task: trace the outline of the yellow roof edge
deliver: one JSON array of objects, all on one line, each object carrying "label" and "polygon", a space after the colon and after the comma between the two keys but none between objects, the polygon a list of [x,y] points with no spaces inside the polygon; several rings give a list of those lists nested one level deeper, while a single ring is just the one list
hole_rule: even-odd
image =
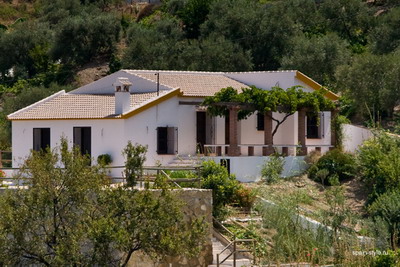
[{"label": "yellow roof edge", "polygon": [[[312,88],[312,89],[317,90],[319,90],[324,87],[306,75],[299,71],[296,71],[296,73],[295,77],[299,80]],[[339,99],[339,96],[331,91],[329,90],[326,91],[328,92],[324,95],[329,99],[335,101]]]},{"label": "yellow roof edge", "polygon": [[157,98],[150,102],[146,103],[146,104],[135,109],[118,117],[118,118],[123,119],[129,118],[142,112],[167,100],[175,96],[181,96],[182,94],[179,87],[175,89]]}]

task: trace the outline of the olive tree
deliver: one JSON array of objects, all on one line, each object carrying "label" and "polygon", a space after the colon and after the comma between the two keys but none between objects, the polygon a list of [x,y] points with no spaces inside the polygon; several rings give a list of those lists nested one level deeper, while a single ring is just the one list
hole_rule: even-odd
[{"label": "olive tree", "polygon": [[139,191],[123,187],[117,188],[108,186],[109,180],[102,169],[95,165],[90,166],[90,157],[80,155],[79,150],[69,151],[66,139],[61,141],[60,149],[33,152],[25,161],[17,178],[24,179],[26,187],[15,189],[8,189],[0,198],[0,265],[33,265],[56,266],[76,265],[91,266],[126,266],[133,253],[139,249],[155,259],[165,256],[182,255],[195,256],[203,242],[205,226],[201,218],[185,221],[181,209],[182,203],[175,198],[172,192],[165,190],[154,191],[144,190]]}]

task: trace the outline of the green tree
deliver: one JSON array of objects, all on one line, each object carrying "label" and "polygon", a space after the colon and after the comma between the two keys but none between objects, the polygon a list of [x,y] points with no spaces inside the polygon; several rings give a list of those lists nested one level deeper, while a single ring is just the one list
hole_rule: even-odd
[{"label": "green tree", "polygon": [[251,51],[252,58],[255,70],[273,70],[278,68],[280,57],[285,54],[288,47],[288,42],[291,36],[298,32],[294,22],[286,10],[284,5],[279,2],[265,6],[257,1],[247,0],[229,1],[231,0],[220,0],[211,2],[208,19],[201,27],[203,37],[213,34],[224,37],[232,42],[241,46],[244,51]]},{"label": "green tree", "polygon": [[173,196],[172,192],[163,189],[157,192],[146,190],[129,190],[125,188],[109,188],[105,172],[97,166],[90,166],[90,157],[80,155],[78,151],[69,151],[66,139],[61,141],[61,147],[52,151],[31,152],[17,177],[25,180],[27,188],[11,189],[1,196],[0,204],[2,211],[0,215],[0,262],[5,265],[38,265],[55,266],[76,265],[91,266],[95,265],[110,266],[126,266],[132,254],[140,249],[155,259],[159,259],[167,255],[196,255],[204,241],[204,233],[206,226],[201,218],[185,222],[181,211],[182,203]]},{"label": "green tree", "polygon": [[386,56],[380,56],[369,54],[361,55],[355,58],[351,65],[346,65],[339,67],[335,75],[337,82],[337,88],[353,100],[356,107],[357,113],[361,114],[368,119],[378,122],[381,118],[392,117],[394,107],[397,105],[398,97],[400,94],[400,79],[399,75],[400,71],[400,65],[399,63],[400,53],[394,53]]},{"label": "green tree", "polygon": [[371,10],[367,8],[367,6],[365,2],[361,0],[324,0],[320,7],[320,11],[323,16],[328,29],[337,33],[341,37],[349,41],[352,46],[354,52],[364,52],[364,47],[367,43],[367,35],[370,29],[373,25]]},{"label": "green tree", "polygon": [[[34,50],[40,48],[44,49],[51,40],[51,33],[45,26],[32,22],[25,22],[17,25],[13,31],[7,32],[1,35],[0,36],[0,78],[4,80],[9,76],[9,69],[14,68],[13,78],[30,78],[42,70],[38,65],[38,58],[35,57],[38,53]],[[47,50],[43,53],[46,54]]]},{"label": "green tree", "polygon": [[400,26],[400,7],[398,7],[390,10],[388,13],[378,17],[378,25],[370,32],[369,38],[371,42],[371,46],[374,53],[381,54],[386,54],[391,52],[398,48],[400,44],[400,34],[398,30]]},{"label": "green tree", "polygon": [[116,44],[119,39],[120,26],[120,22],[117,17],[111,14],[98,14],[88,15],[84,16],[77,16],[68,18],[63,21],[56,31],[54,45],[51,52],[54,60],[60,59],[63,63],[75,64],[80,65],[88,62],[96,56],[104,55],[109,57],[114,52]]},{"label": "green tree", "polygon": [[297,69],[308,75],[321,84],[331,84],[334,79],[334,74],[337,67],[341,65],[345,65],[350,60],[350,53],[347,48],[348,44],[337,36],[338,35],[332,33],[327,35],[319,36],[315,35],[308,38],[304,35],[294,37],[291,41],[290,51],[281,59],[281,69]]}]

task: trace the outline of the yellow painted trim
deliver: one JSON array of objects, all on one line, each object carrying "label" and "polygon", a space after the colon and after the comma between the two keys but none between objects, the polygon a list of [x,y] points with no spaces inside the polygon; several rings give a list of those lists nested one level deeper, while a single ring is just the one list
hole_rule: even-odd
[{"label": "yellow painted trim", "polygon": [[7,118],[8,120],[13,121],[29,121],[46,120],[63,120],[61,121],[68,120],[105,120],[120,119],[120,117],[112,117],[110,118],[45,118],[27,119],[11,119]]},{"label": "yellow painted trim", "polygon": [[178,96],[181,95],[181,92],[179,88],[178,88],[169,93],[166,94],[140,107],[118,117],[118,118],[125,119],[131,117],[140,113],[148,109],[161,103],[166,100],[178,95]]},{"label": "yellow painted trim", "polygon": [[[296,75],[295,77],[302,82],[309,86],[313,89],[315,90],[319,90],[323,87],[321,85],[309,77],[302,73],[298,71],[296,71]],[[324,95],[329,99],[334,101],[339,99],[339,96],[332,92],[328,90],[326,94]]]},{"label": "yellow painted trim", "polygon": [[48,118],[26,119],[10,119],[8,120],[15,121],[27,121],[48,120],[63,120],[61,121],[68,120],[100,120],[121,119],[125,119],[133,116],[140,113],[145,110],[146,110],[163,102],[164,101],[169,99],[175,96],[181,96],[182,94],[179,88],[177,88],[171,92],[164,95],[140,107],[122,115],[119,115],[115,117],[107,118],[54,118]]}]

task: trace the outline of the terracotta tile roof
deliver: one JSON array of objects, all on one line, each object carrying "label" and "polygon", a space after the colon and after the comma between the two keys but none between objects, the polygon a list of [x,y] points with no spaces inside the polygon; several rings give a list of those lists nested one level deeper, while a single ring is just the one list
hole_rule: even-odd
[{"label": "terracotta tile roof", "polygon": [[[221,74],[195,73],[184,73],[186,72],[176,73],[160,72],[159,79],[160,84],[162,84],[172,88],[180,88],[184,96],[189,96],[200,97],[211,96],[222,89],[228,87],[232,87],[238,90],[242,88],[248,88],[248,86],[244,84],[234,80]],[[152,81],[157,83],[157,76],[152,73],[142,73],[133,71],[129,71],[129,72],[138,76]]]},{"label": "terracotta tile roof", "polygon": [[[72,94],[64,93],[37,105],[35,105],[27,109],[8,116],[9,119],[13,120],[36,119],[89,119],[112,118],[119,116],[114,114],[115,112],[115,99],[114,95],[94,95]],[[132,109],[138,107],[145,102],[157,96],[157,93],[145,93],[141,94],[131,94],[131,105]]]}]

